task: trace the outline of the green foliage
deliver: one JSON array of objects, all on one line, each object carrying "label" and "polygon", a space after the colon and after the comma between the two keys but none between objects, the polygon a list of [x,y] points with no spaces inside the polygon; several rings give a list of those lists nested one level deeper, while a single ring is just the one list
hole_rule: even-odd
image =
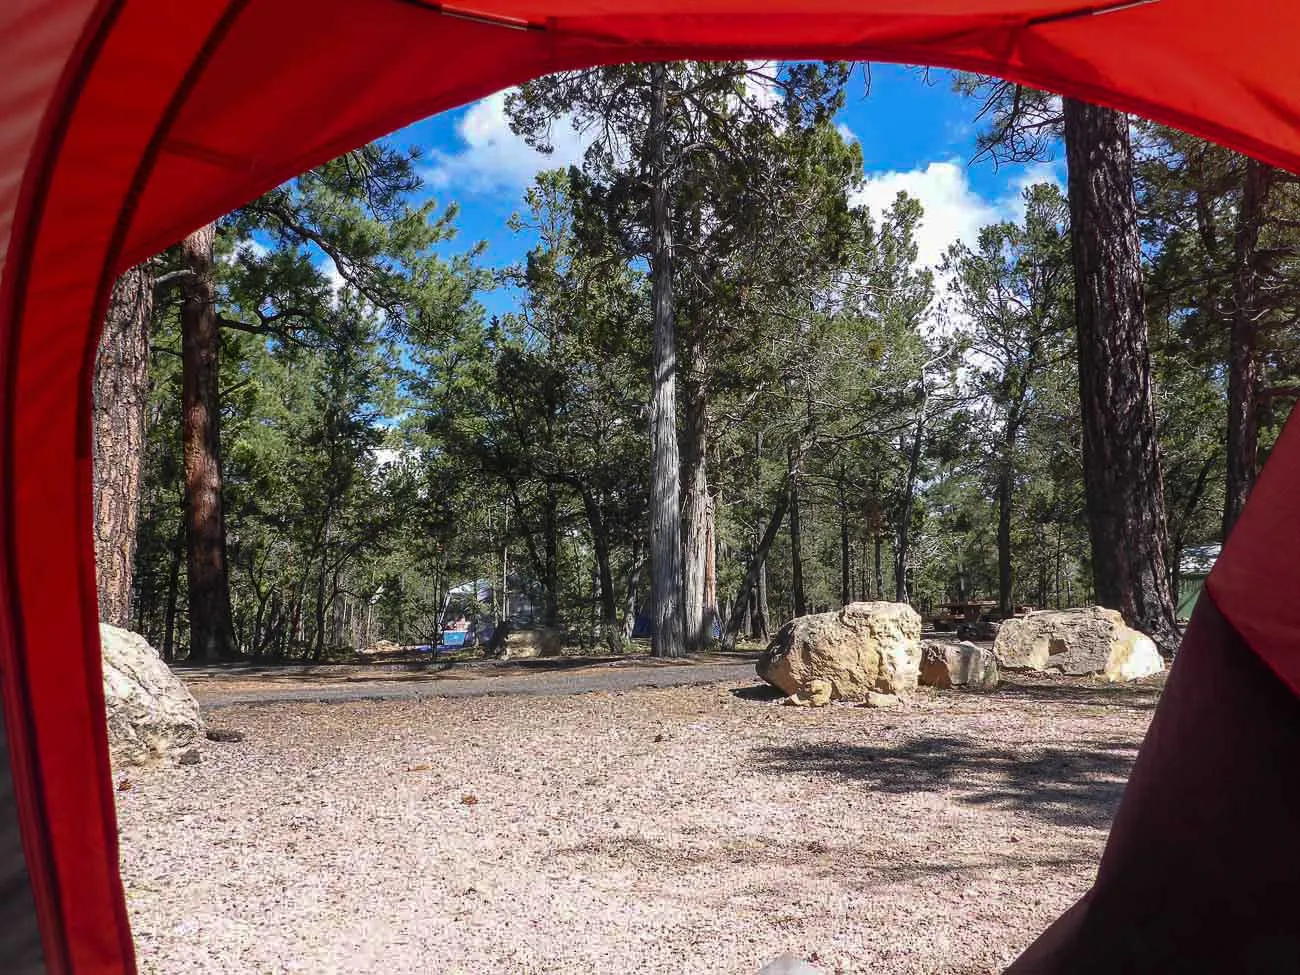
[{"label": "green foliage", "polygon": [[[492,276],[479,267],[477,246],[450,257],[457,210],[424,200],[412,158],[377,144],[327,164],[231,215],[220,226],[221,389],[227,532],[238,637],[248,655],[322,655],[385,637],[405,644],[436,641],[449,588],[471,580],[493,580],[482,615],[526,614],[567,628],[575,642],[606,645],[647,597],[650,359],[647,160],[648,70],[631,65],[566,74],[528,84],[507,99],[513,128],[543,150],[558,118],[584,131],[591,145],[581,166],[539,174],[509,226],[533,245],[521,263]],[[730,63],[669,65],[669,139],[684,489],[703,491],[713,520],[718,608],[725,614],[783,497],[798,496],[799,538],[786,521],[766,559],[764,612],[773,628],[795,610],[797,575],[809,609],[903,592],[924,610],[951,599],[1003,596],[1011,603],[1078,604],[1090,596],[1066,203],[1056,186],[1029,187],[1021,218],[985,227],[971,246],[955,244],[938,270],[916,265],[921,205],[904,195],[876,214],[857,204],[863,156],[834,129],[848,70],[841,64],[761,65]],[[1139,188],[1171,553],[1215,537],[1223,501],[1226,322],[1233,273],[1230,235],[1242,192],[1240,158],[1162,129],[1144,128]],[[178,644],[184,617],[179,341],[175,307],[161,301],[154,327],[153,389],[137,577],[138,625],[159,644]],[[1269,449],[1297,384],[1297,197],[1289,180],[1274,196],[1263,237],[1262,450]],[[1051,151],[1057,120],[1053,98],[972,76],[959,83],[985,100],[983,149],[1000,158],[1040,158]],[[475,296],[495,285],[519,296],[511,312],[489,322]]]}]

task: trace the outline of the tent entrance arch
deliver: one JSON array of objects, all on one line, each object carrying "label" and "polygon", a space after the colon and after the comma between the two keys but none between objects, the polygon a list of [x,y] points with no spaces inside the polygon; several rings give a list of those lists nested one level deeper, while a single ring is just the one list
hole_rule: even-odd
[{"label": "tent entrance arch", "polygon": [[[1300,172],[1300,61],[1294,53],[1300,10],[1292,0],[1254,0],[1226,14],[1219,0],[1167,0],[1090,4],[1059,0],[494,0],[464,8],[414,0],[7,0],[0,11],[0,182],[0,466],[0,671],[8,764],[0,773],[0,843],[6,956],[34,971],[119,974],[135,965],[117,871],[114,814],[103,719],[90,523],[89,373],[109,286],[117,272],[297,173],[412,121],[550,71],[635,60],[832,58],[908,62],[984,72],[1137,113]],[[1191,969],[1206,970],[1210,935],[1247,942],[1263,969],[1297,944],[1289,923],[1300,845],[1276,814],[1294,803],[1300,673],[1300,565],[1274,537],[1300,524],[1300,434],[1293,423],[1277,445],[1250,504],[1208,582],[1176,673],[1138,766],[1093,895],[1056,930],[1066,951],[1087,941],[1094,952],[1024,970],[1122,970],[1079,961],[1107,945],[1130,951],[1130,970],[1170,970],[1177,932],[1201,926]],[[1201,908],[1176,918],[1191,891],[1206,893]],[[1177,761],[1184,748],[1204,749],[1196,766]],[[1250,749],[1251,762],[1232,762],[1229,746]],[[1140,845],[1155,830],[1164,853]]]}]

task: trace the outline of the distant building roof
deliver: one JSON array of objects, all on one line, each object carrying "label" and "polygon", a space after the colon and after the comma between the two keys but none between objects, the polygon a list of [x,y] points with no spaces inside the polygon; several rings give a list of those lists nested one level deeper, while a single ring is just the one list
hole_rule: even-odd
[{"label": "distant building roof", "polygon": [[1221,552],[1221,543],[1216,543],[1185,547],[1182,551],[1179,568],[1180,573],[1186,575],[1205,575],[1210,572]]}]

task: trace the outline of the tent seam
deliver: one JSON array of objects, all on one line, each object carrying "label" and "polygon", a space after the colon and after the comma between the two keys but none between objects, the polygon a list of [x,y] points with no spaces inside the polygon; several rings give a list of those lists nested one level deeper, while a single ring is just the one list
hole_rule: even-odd
[{"label": "tent seam", "polygon": [[[4,390],[5,423],[0,430],[0,455],[8,472],[14,471],[14,424],[16,417],[17,359],[27,294],[30,287],[36,237],[47,207],[57,165],[82,96],[126,1],[103,0],[92,13],[77,44],[81,57],[72,56],[56,91],[61,96],[32,152],[17,207],[24,208],[18,245],[9,247],[18,260],[9,284],[9,334],[5,337]],[[21,821],[26,820],[24,847],[37,846],[37,862],[26,862],[48,967],[53,972],[72,972],[72,956],[64,913],[65,904],[53,846],[48,831],[45,775],[37,742],[36,719],[29,689],[26,628],[18,579],[18,557],[12,528],[17,522],[14,491],[4,491],[4,589],[10,612],[14,695],[21,709],[10,726],[11,748],[20,743],[30,781],[24,790],[14,783]]]}]

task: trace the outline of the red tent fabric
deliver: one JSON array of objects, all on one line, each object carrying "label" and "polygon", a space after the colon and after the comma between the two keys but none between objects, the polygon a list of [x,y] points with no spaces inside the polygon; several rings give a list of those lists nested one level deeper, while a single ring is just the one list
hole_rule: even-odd
[{"label": "red tent fabric", "polygon": [[[89,372],[110,283],[117,272],[293,175],[408,122],[548,71],[609,62],[687,58],[840,58],[915,62],[988,72],[1146,115],[1300,171],[1300,6],[1293,0],[1150,0],[1124,3],[1053,0],[465,0],[465,7],[414,0],[3,0],[0,7],[0,467],[0,678],[6,746],[0,754],[0,947],[10,971],[123,973],[135,970],[117,868],[112,789],[106,757],[90,528]],[[1253,732],[1295,760],[1296,741],[1269,732],[1295,719],[1294,692],[1299,691],[1300,562],[1290,557],[1283,535],[1300,523],[1300,433],[1291,425],[1208,585],[1214,603],[1191,628],[1183,655],[1191,661],[1156,721],[1175,727],[1196,702],[1188,687],[1222,672],[1249,689],[1238,703],[1285,685],[1293,693],[1268,699],[1275,722]],[[1112,959],[1107,968],[1069,967],[1078,931],[1116,931],[1117,915],[1106,913],[1130,852],[1117,828],[1095,896],[1050,938],[1026,971],[1144,970]],[[1139,765],[1147,798],[1161,795],[1173,752],[1147,748]],[[1119,818],[1125,831],[1152,829],[1128,801]],[[1213,714],[1228,735],[1241,723],[1226,702]],[[1285,843],[1277,851],[1291,869],[1300,864]]]}]

